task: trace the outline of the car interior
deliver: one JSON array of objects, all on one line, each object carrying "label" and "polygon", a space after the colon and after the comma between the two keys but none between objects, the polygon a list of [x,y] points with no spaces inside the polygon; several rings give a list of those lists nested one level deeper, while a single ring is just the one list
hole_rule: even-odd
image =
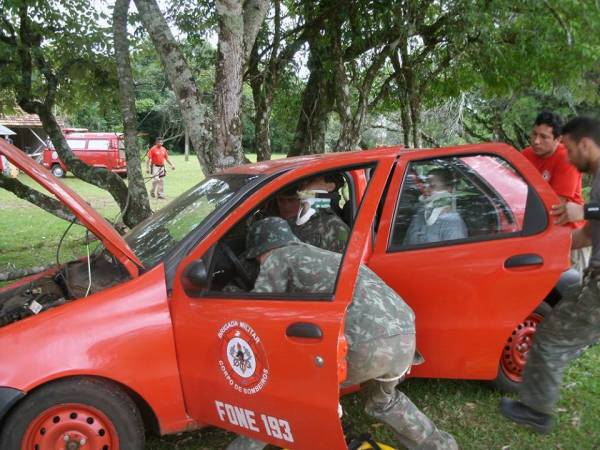
[{"label": "car interior", "polygon": [[[283,193],[296,192],[304,182],[314,178],[318,175],[311,175],[284,187],[269,197],[234,226],[213,248],[207,262],[209,285],[207,291],[213,293],[224,292],[222,293],[248,292],[252,289],[259,272],[259,264],[254,260],[250,260],[245,257],[246,248],[247,232],[251,224],[266,217],[279,215],[276,198]],[[352,178],[349,171],[341,170],[319,174],[326,180],[335,183],[335,188],[328,193],[331,203],[330,209],[336,214],[351,228],[358,207],[356,203]]]}]

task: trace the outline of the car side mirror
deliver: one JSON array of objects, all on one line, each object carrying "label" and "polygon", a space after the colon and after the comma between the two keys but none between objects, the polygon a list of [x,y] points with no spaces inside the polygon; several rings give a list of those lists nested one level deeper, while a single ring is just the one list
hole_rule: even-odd
[{"label": "car side mirror", "polygon": [[182,277],[182,284],[187,293],[191,295],[198,294],[200,290],[207,288],[209,283],[208,269],[206,264],[203,259],[199,259],[190,263],[184,270]]}]

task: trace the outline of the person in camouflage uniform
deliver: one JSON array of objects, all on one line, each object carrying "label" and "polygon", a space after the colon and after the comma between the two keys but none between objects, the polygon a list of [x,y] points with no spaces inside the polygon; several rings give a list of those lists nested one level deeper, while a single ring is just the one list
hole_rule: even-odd
[{"label": "person in camouflage uniform", "polygon": [[[592,245],[592,254],[589,267],[585,273],[582,289],[573,295],[564,297],[553,309],[549,316],[538,326],[523,374],[523,382],[519,392],[520,401],[502,398],[500,406],[501,413],[508,418],[520,424],[526,425],[541,433],[549,432],[553,426],[553,411],[559,397],[563,373],[568,364],[582,354],[587,347],[600,341],[600,220],[590,217],[585,226],[572,232],[572,248],[576,249]],[[572,120],[563,127],[563,141],[567,148],[570,161],[581,172],[589,172],[593,177],[590,202],[600,207],[600,121],[596,119],[580,117]],[[571,202],[553,206],[553,213],[556,223],[562,224],[586,218],[584,212],[584,206]]]},{"label": "person in camouflage uniform", "polygon": [[[409,370],[415,356],[415,336],[414,313],[408,305],[370,269],[361,265],[355,287],[352,301],[346,312],[344,333],[349,347],[347,356],[348,374],[343,386],[352,386],[374,379],[376,383],[366,403],[366,412],[373,417],[390,425],[408,449],[458,449],[457,444],[451,435],[440,430],[402,393],[395,388]],[[333,293],[342,255],[301,242],[293,235],[287,222],[281,218],[270,217],[253,224],[249,232],[249,241],[247,247],[247,257],[257,259],[261,265],[259,274],[252,292],[263,293]],[[260,444],[247,438],[239,438],[227,449],[261,449]]]},{"label": "person in camouflage uniform", "polygon": [[[325,193],[335,189],[335,183],[326,181],[323,177],[316,177],[303,184],[300,188],[293,188],[283,192],[276,197],[280,217],[287,220],[293,233],[303,242],[328,250],[343,254],[349,235],[349,227],[329,206],[329,194],[322,195],[318,192]],[[299,210],[313,207],[313,213],[306,222],[299,223]],[[298,189],[303,195],[299,196]]]}]

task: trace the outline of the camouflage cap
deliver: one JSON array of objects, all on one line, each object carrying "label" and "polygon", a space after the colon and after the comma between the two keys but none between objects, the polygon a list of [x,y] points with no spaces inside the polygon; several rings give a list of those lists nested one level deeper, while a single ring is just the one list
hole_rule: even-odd
[{"label": "camouflage cap", "polygon": [[276,248],[285,246],[291,243],[295,243],[300,242],[298,238],[292,232],[287,221],[279,217],[268,217],[252,224],[248,232],[247,247],[247,253],[246,257],[249,259],[255,258],[259,255]]}]

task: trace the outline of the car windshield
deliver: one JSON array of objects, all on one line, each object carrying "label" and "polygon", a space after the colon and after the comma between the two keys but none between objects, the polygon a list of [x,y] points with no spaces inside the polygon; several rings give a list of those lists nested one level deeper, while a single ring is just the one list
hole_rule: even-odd
[{"label": "car windshield", "polygon": [[168,205],[139,224],[125,235],[125,240],[147,269],[162,261],[164,256],[184,238],[231,198],[250,181],[254,179],[257,175],[237,174],[223,174],[208,178],[186,192],[173,201]]}]

